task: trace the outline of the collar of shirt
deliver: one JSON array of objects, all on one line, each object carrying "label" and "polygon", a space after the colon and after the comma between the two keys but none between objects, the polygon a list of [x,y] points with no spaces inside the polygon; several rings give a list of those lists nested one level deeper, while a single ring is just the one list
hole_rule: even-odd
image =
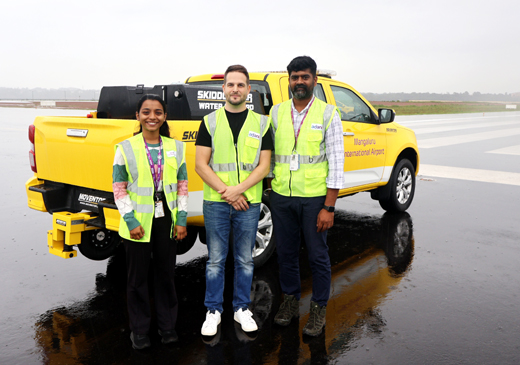
[{"label": "collar of shirt", "polygon": [[300,112],[298,112],[294,105],[294,101],[292,101],[291,106],[292,117],[293,121],[293,125],[295,133],[295,135],[299,133],[298,132],[303,121],[304,116],[305,116],[308,109],[314,100],[315,96],[313,95],[311,99],[305,108]]},{"label": "collar of shirt", "polygon": [[309,108],[313,101],[315,97],[314,95],[313,95],[309,102],[304,109],[300,112],[297,111],[294,105],[294,97],[292,100],[291,107],[292,105],[292,110],[293,114],[297,114],[296,115],[300,114],[304,114],[308,108]]}]

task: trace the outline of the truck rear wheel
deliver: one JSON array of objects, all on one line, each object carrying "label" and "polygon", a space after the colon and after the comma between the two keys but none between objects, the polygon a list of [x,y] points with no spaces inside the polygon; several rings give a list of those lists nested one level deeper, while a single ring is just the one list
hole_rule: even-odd
[{"label": "truck rear wheel", "polygon": [[121,239],[118,233],[104,228],[102,229],[91,230],[82,232],[82,242],[77,246],[82,255],[92,260],[101,261],[99,260],[104,260],[112,256],[115,252],[121,241]]}]

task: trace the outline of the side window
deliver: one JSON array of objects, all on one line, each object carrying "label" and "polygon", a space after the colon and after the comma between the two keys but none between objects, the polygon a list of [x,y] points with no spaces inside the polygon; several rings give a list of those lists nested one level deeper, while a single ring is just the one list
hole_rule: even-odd
[{"label": "side window", "polygon": [[313,92],[315,97],[325,102],[326,102],[325,94],[322,85],[318,83],[314,89]]},{"label": "side window", "polygon": [[[319,82],[313,90],[313,93],[315,97],[327,103],[323,87]],[[291,91],[289,87],[289,95],[291,99],[293,96]]]},{"label": "side window", "polygon": [[341,119],[344,121],[368,122],[372,122],[371,111],[369,107],[352,91],[348,89],[341,87],[331,85],[331,89],[333,93],[337,106],[341,112]]}]

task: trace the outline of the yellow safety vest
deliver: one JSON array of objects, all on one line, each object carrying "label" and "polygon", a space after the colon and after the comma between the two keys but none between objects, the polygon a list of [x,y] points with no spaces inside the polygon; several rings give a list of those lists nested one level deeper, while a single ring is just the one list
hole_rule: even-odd
[{"label": "yellow safety vest", "polygon": [[[212,143],[212,152],[209,165],[219,178],[228,186],[237,186],[239,182],[244,181],[259,164],[262,138],[268,130],[269,125],[267,116],[261,115],[249,110],[247,117],[240,131],[235,149],[233,134],[226,116],[225,108],[221,108],[216,111],[204,117],[204,123],[211,137]],[[245,191],[244,195],[250,203],[257,203],[261,202],[262,196],[262,181]],[[204,182],[204,199],[209,201],[224,202],[220,194]]]},{"label": "yellow safety vest", "polygon": [[[275,152],[274,157],[275,165],[273,173],[275,177],[272,183],[272,188],[276,193],[286,196],[309,197],[324,196],[327,192],[326,179],[328,175],[328,164],[325,145],[325,132],[329,128],[335,111],[340,111],[334,106],[315,98],[301,126],[299,136],[295,147],[295,133],[291,116],[292,108],[292,99],[274,106],[271,111],[271,117],[274,134]],[[299,156],[299,170],[290,171],[290,160],[294,150]]]},{"label": "yellow safety vest", "polygon": [[[121,216],[119,231],[120,236],[129,240],[141,242],[150,242],[152,225],[155,207],[154,190],[154,183],[145,146],[144,138],[141,133],[116,145],[115,148],[120,148],[125,161],[126,168],[128,175],[128,182],[127,191],[132,202],[135,217],[140,223],[143,228],[145,233],[144,237],[139,240],[134,240],[130,238],[130,233],[127,225]],[[177,211],[177,170],[185,161],[185,154],[184,143],[167,137],[161,136],[163,147],[164,158],[163,177],[163,189],[169,209],[170,209],[173,222],[170,235],[173,239],[173,229],[176,221]]]}]

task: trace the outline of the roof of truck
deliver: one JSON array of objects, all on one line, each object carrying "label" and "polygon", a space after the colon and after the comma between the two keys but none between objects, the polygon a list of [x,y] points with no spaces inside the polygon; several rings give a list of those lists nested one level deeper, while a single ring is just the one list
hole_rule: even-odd
[{"label": "roof of truck", "polygon": [[[261,80],[266,81],[268,77],[271,78],[279,78],[288,77],[287,71],[259,71],[257,72],[250,72],[249,75],[250,80]],[[216,73],[193,76],[188,77],[185,82],[188,83],[204,81],[215,80],[219,80],[224,78],[224,73]],[[336,72],[331,70],[317,70],[318,77],[324,77],[329,79],[336,75]]]}]

